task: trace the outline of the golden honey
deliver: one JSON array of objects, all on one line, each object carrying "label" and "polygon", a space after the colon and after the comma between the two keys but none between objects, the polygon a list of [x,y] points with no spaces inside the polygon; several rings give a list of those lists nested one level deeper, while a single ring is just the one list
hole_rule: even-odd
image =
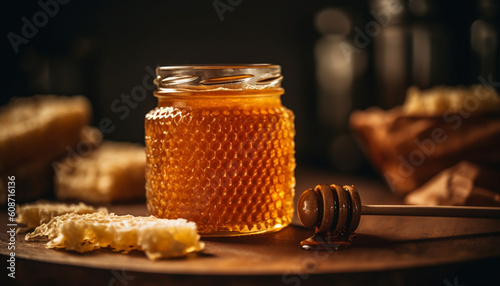
[{"label": "golden honey", "polygon": [[197,223],[200,234],[207,236],[228,236],[250,234],[279,230],[291,222],[294,208],[293,202],[295,182],[294,173],[295,166],[294,147],[294,114],[281,104],[282,93],[280,67],[273,65],[251,65],[247,66],[211,66],[159,67],[157,71],[158,77],[156,83],[159,87],[155,94],[158,99],[158,107],[146,114],[145,127],[145,137],[147,161],[146,170],[146,193],[148,210],[152,215],[162,218],[184,218]]}]

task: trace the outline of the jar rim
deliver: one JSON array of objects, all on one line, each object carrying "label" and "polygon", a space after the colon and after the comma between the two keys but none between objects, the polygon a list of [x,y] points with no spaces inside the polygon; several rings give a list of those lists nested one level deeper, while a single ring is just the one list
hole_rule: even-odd
[{"label": "jar rim", "polygon": [[228,90],[262,89],[273,88],[280,88],[283,77],[281,74],[281,65],[258,63],[256,64],[227,64],[195,65],[159,66],[156,69],[157,76],[155,80],[159,92],[196,91],[206,91],[223,89]]},{"label": "jar rim", "polygon": [[243,63],[244,64],[190,64],[180,65],[162,66],[158,66],[157,69],[164,70],[190,69],[196,70],[209,69],[229,69],[252,68],[280,68],[280,66],[275,64],[267,63],[251,63],[247,64]]}]

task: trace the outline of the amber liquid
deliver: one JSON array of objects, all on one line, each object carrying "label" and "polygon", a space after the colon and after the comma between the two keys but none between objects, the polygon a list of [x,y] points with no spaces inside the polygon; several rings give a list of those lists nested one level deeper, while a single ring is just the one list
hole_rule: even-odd
[{"label": "amber liquid", "polygon": [[146,193],[148,209],[152,215],[162,218],[184,218],[197,223],[200,234],[208,236],[228,236],[258,233],[282,229],[291,222],[294,208],[293,201],[295,182],[294,132],[293,113],[282,106],[279,94],[258,97],[212,96],[206,98],[197,96],[174,98],[160,98],[158,107],[147,114],[145,124],[145,138],[147,159],[146,174]]}]

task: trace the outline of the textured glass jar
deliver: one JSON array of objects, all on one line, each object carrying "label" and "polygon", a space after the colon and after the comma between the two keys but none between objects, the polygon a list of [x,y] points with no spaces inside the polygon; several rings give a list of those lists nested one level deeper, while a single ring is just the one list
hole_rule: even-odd
[{"label": "textured glass jar", "polygon": [[281,69],[279,65],[258,64],[231,66],[174,66],[157,67],[156,89],[154,94],[158,99],[158,107],[148,113],[145,120],[145,137],[147,161],[146,170],[146,193],[148,210],[152,215],[162,218],[184,218],[197,223],[200,234],[206,236],[231,236],[260,233],[279,230],[291,222],[294,208],[293,202],[295,183],[294,114],[282,105],[280,96],[285,92],[281,87]]}]

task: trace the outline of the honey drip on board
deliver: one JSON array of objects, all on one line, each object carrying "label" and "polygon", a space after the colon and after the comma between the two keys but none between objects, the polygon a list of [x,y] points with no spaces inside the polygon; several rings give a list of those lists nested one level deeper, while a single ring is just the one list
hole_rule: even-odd
[{"label": "honey drip on board", "polygon": [[211,100],[209,106],[201,100],[191,99],[188,105],[164,103],[146,115],[145,136],[147,161],[146,172],[146,193],[148,210],[152,215],[162,218],[184,218],[197,223],[201,235],[237,235],[278,230],[289,224],[292,220],[294,208],[293,200],[295,183],[294,130],[293,113],[282,106],[279,98],[260,99],[256,102],[248,100],[237,101],[233,99]]},{"label": "honey drip on board", "polygon": [[352,240],[356,235],[355,233],[350,234],[348,233],[337,234],[331,233],[315,233],[314,235],[300,242],[302,249],[309,250],[339,250],[348,248],[351,244]]}]

